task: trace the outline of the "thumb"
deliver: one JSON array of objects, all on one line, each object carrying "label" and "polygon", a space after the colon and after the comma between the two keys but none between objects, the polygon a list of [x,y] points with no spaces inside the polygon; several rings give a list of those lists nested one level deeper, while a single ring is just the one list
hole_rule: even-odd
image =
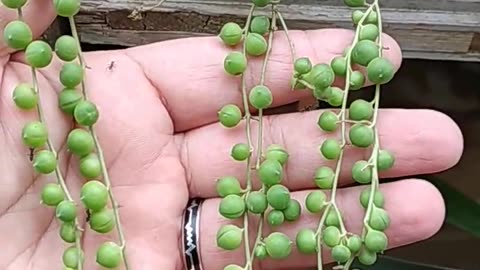
[{"label": "thumb", "polygon": [[[27,3],[22,7],[23,19],[30,27],[32,31],[34,39],[35,39],[42,35],[45,30],[49,27],[56,17],[56,13],[53,6],[53,0],[27,0]],[[11,9],[3,5],[0,5],[0,26],[1,32],[0,53],[0,57],[4,57],[15,51],[7,46],[3,38],[4,27],[13,20],[18,19],[18,11],[15,9]]]}]

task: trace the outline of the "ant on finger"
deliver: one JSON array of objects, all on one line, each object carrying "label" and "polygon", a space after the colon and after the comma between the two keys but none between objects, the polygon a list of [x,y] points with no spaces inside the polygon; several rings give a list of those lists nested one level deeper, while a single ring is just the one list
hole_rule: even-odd
[{"label": "ant on finger", "polygon": [[111,71],[114,69],[116,61],[114,60],[112,60],[107,67],[108,70]]},{"label": "ant on finger", "polygon": [[90,221],[91,215],[90,211],[87,209],[86,212],[86,222],[88,223]]},{"label": "ant on finger", "polygon": [[29,148],[30,152],[29,153],[29,158],[30,162],[33,162],[34,156],[34,151],[35,149],[33,148]]}]

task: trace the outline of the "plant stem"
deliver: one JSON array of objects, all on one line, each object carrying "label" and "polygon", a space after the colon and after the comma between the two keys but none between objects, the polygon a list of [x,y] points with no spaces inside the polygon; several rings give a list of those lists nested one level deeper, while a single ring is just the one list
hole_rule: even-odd
[{"label": "plant stem", "polygon": [[318,270],[322,270],[323,266],[322,259],[322,249],[321,232],[327,215],[332,205],[330,202],[326,207],[322,215],[321,219],[319,223],[315,234],[317,239],[317,268]]},{"label": "plant stem", "polygon": [[[256,248],[260,243],[262,238],[263,226],[264,214],[261,214],[259,220],[259,224],[257,230],[257,235],[256,240],[252,251],[253,254]],[[253,265],[253,263],[255,256],[251,256],[250,260],[247,261],[248,267],[247,269],[250,269]]]},{"label": "plant stem", "polygon": [[[272,50],[273,44],[274,31],[276,30],[276,21],[277,19],[275,15],[275,10],[276,6],[272,3],[272,17],[271,22],[272,20],[271,28],[269,32],[269,36],[267,44],[267,49],[263,63],[261,76],[260,79],[260,85],[265,85],[266,71],[267,67],[270,56]],[[263,109],[259,109],[258,115],[259,121],[258,129],[257,146],[257,156],[256,169],[259,169],[262,156],[263,149],[262,145],[263,141]]]},{"label": "plant stem", "polygon": [[142,6],[143,7],[138,7],[133,10],[127,17],[135,21],[142,19],[142,17],[140,13],[153,10],[154,9],[162,5],[167,0],[160,0],[158,3],[152,6],[146,8]]},{"label": "plant stem", "polygon": [[166,3],[166,0],[160,0],[158,3],[150,7],[144,8],[140,8],[141,13],[142,12],[149,11],[161,6],[165,1]]},{"label": "plant stem", "polygon": [[[363,222],[365,227],[363,231],[364,237],[367,232],[365,228],[369,228],[369,222],[374,205],[374,196],[376,191],[379,187],[379,180],[377,163],[378,161],[378,154],[380,146],[377,123],[379,110],[380,96],[381,87],[378,83],[375,88],[375,94],[373,102],[374,104],[374,114],[371,126],[374,130],[374,134],[375,138],[374,144],[369,162],[372,166],[372,180],[370,190],[369,202],[367,208],[364,218]],[[377,40],[379,47],[379,55],[381,58],[383,54],[382,35],[382,22],[380,10],[378,0],[375,0],[371,7],[376,9],[378,20],[379,36]]]},{"label": "plant stem", "polygon": [[289,31],[285,21],[281,13],[275,5],[275,12],[277,15],[279,19],[286,36],[287,40],[289,44],[290,49],[292,58],[292,65],[295,61],[296,57],[296,53],[295,48],[289,34]]},{"label": "plant stem", "polygon": [[[338,183],[344,155],[344,151],[347,144],[346,127],[347,121],[346,116],[346,112],[348,100],[348,96],[350,88],[350,82],[352,70],[351,67],[351,56],[352,48],[354,48],[357,43],[359,39],[360,30],[364,21],[369,13],[373,9],[372,5],[367,11],[358,24],[356,33],[352,44],[348,52],[346,57],[346,61],[348,66],[347,71],[345,84],[344,93],[340,115],[341,115],[341,150],[340,154],[338,158],[332,190],[331,201],[335,203],[336,196]],[[338,220],[342,220],[340,216]],[[338,208],[337,211],[338,214]]]},{"label": "plant stem", "polygon": [[[47,144],[48,150],[52,152],[55,157],[57,161],[57,165],[55,169],[55,173],[57,182],[61,187],[68,201],[75,203],[70,193],[66,184],[63,176],[60,169],[58,154],[49,136],[47,138]],[[36,69],[32,67],[32,83],[34,90],[38,97],[37,110],[39,121],[43,123],[47,126],[46,120],[44,116],[41,101],[36,71]],[[80,242],[81,236],[83,231],[80,226],[77,217],[75,217],[74,223],[76,231],[76,239],[75,244],[78,252],[82,252],[81,240]],[[78,256],[78,269],[82,270],[83,268],[81,256]]]},{"label": "plant stem", "polygon": [[[260,79],[260,85],[265,85],[266,71],[267,67],[269,58],[271,53],[273,42],[274,31],[276,30],[276,25],[275,6],[276,5],[272,4],[272,22],[271,27],[269,32],[269,36],[267,46],[267,51],[263,63],[262,71]],[[255,169],[258,170],[262,159],[263,145],[263,109],[259,109],[258,116],[259,125],[258,123],[257,145],[257,159]],[[252,249],[252,253],[254,253],[256,248],[260,244],[262,237],[264,218],[264,214],[261,214],[259,220],[259,224],[258,224],[256,240]],[[250,260],[248,262],[247,269],[251,268],[254,260],[255,256],[251,256]],[[264,193],[267,190],[263,184],[261,189]]]},{"label": "plant stem", "polygon": [[[251,156],[253,152],[253,145],[251,135],[251,125],[250,121],[251,115],[248,100],[248,96],[246,87],[246,83],[245,72],[241,75],[241,83],[242,95],[245,117],[245,130],[247,138],[247,145],[250,150],[250,153],[246,161],[246,178],[247,180],[245,198],[247,198],[250,193],[252,188],[252,184],[251,173],[252,173]],[[251,257],[249,236],[248,221],[248,213],[245,213],[244,218],[244,243],[246,263],[245,270],[253,270],[249,262],[253,259]],[[255,9],[255,5],[252,4],[244,29],[244,33],[247,35]],[[243,54],[247,57],[246,46],[246,36],[245,36],[243,44]]]},{"label": "plant stem", "polygon": [[355,256],[352,256],[347,262],[343,268],[341,269],[344,270],[349,270],[349,269],[351,265],[355,259]]},{"label": "plant stem", "polygon": [[[341,109],[339,113],[341,128],[341,151],[336,164],[334,180],[332,188],[330,203],[328,207],[325,210],[323,214],[317,230],[317,241],[319,242],[318,246],[321,246],[320,234],[324,221],[330,210],[330,207],[334,207],[339,221],[340,221],[341,232],[344,238],[346,235],[346,229],[338,208],[336,204],[336,197],[339,179],[344,156],[345,148],[347,145],[346,124],[349,122],[346,118],[346,112],[350,87],[350,82],[352,70],[351,55],[352,50],[359,40],[360,30],[367,16],[374,7],[370,6],[362,18],[358,23],[354,39],[346,56],[347,68],[343,98]],[[322,270],[321,252],[319,248],[317,258],[317,266],[318,270]]]},{"label": "plant stem", "polygon": [[[120,218],[118,207],[118,203],[115,198],[112,189],[112,187],[105,160],[103,152],[97,135],[95,130],[93,126],[89,126],[88,129],[93,137],[94,141],[95,148],[100,161],[102,176],[104,181],[107,188],[109,197],[112,204],[112,208],[114,215],[115,223],[117,230],[121,248],[122,252],[122,256],[126,270],[128,270],[129,266],[126,254],[126,242],[121,223]],[[79,51],[79,57],[78,55],[79,63],[85,71],[85,62],[83,58],[80,41],[76,27],[75,20],[73,17],[69,17],[69,19],[72,35],[76,41]],[[88,100],[88,97],[85,84],[85,78],[81,81],[82,92],[85,100]]]},{"label": "plant stem", "polygon": [[[75,203],[69,191],[61,171],[59,161],[58,154],[49,136],[47,138],[47,146],[48,150],[52,153],[57,161],[57,165],[55,169],[56,182],[59,184],[68,201]],[[38,98],[37,107],[36,105],[39,121],[48,126],[44,117],[40,95],[40,89],[38,83],[36,70],[33,66],[31,69],[32,73],[32,85],[35,93],[37,94]],[[75,217],[74,222],[76,232],[75,233],[76,237],[75,244],[76,248],[79,253],[82,251],[81,238],[82,233],[83,229],[81,228],[77,217]],[[22,8],[18,8],[17,12],[19,20],[24,21],[23,16],[23,12]],[[78,270],[83,270],[83,262],[80,255],[77,262],[78,266]]]},{"label": "plant stem", "polygon": [[311,90],[315,90],[315,87],[306,81],[301,79],[299,80],[298,81],[298,82],[304,85]]},{"label": "plant stem", "polygon": [[[85,70],[85,62],[83,58],[83,54],[77,29],[74,17],[69,17],[69,22],[72,34],[77,43],[78,51],[79,52],[78,57],[79,62],[83,70]],[[82,93],[85,98],[87,98],[86,88],[85,84],[85,80],[82,80],[81,85]]]}]

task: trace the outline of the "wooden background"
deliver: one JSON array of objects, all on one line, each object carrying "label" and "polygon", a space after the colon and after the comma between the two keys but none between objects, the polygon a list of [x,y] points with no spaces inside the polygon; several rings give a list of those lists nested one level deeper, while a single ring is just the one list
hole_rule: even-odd
[{"label": "wooden background", "polygon": [[[381,107],[414,108],[429,108],[441,111],[452,117],[460,126],[464,134],[465,151],[461,161],[455,168],[435,175],[454,185],[470,197],[480,201],[480,180],[477,175],[480,156],[480,0],[382,0],[385,31],[398,40],[407,59],[394,80],[384,88]],[[152,8],[158,1],[102,0],[83,0],[81,12],[77,18],[79,32],[85,48],[93,50],[133,46],[177,38],[217,34],[222,24],[229,20],[241,21],[248,11],[249,0],[238,1],[200,0],[167,1],[161,8]],[[457,229],[447,225],[439,233],[427,241],[394,250],[387,253],[416,261],[469,270],[480,270],[478,258],[480,241]],[[284,0],[281,8],[291,29],[316,29],[326,27],[352,28],[350,17],[351,10],[343,6],[340,0]],[[67,30],[63,21],[57,21],[47,33],[47,37],[53,38]],[[135,18],[129,16],[140,8],[145,11]],[[362,95],[372,96],[372,89],[363,91]]]},{"label": "wooden background", "polygon": [[[153,8],[158,0],[137,1],[127,0],[82,0],[82,12],[78,15],[79,28],[83,41],[96,44],[110,44],[132,46],[180,37],[217,34],[221,26],[228,20],[239,20],[248,13],[249,0],[234,1],[216,0],[168,0],[159,8]],[[445,59],[480,61],[480,0],[382,0],[385,31],[398,40],[404,50],[406,58]],[[309,29],[327,27],[340,27],[351,28],[351,9],[343,5],[342,0],[284,0],[280,7],[291,28],[300,29]],[[128,16],[140,8],[146,10],[138,21]]]}]

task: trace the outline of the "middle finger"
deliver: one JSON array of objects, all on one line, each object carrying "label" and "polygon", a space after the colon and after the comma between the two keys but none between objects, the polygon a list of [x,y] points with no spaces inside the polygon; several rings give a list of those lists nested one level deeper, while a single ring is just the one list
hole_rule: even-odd
[{"label": "middle finger", "polygon": [[[393,168],[386,172],[381,173],[380,177],[399,177],[439,172],[451,167],[459,161],[463,147],[463,141],[461,132],[457,125],[447,116],[436,111],[428,110],[383,109],[379,112],[378,125],[381,149],[390,150],[394,155],[396,160]],[[230,156],[231,147],[237,143],[246,143],[245,129],[242,124],[233,129],[225,129],[218,122],[189,132],[184,135],[182,146],[182,158],[186,168],[191,197],[198,197],[205,198],[217,196],[215,187],[216,179],[225,176],[236,176],[241,183],[245,185],[246,173],[246,163],[234,161]],[[338,133],[326,133],[316,126],[316,122],[321,111],[312,111],[303,113],[294,113],[264,117],[263,149],[267,148],[269,144],[280,144],[286,149],[290,156],[284,170],[283,184],[293,191],[315,187],[313,179],[315,170],[322,166],[328,166],[333,169],[337,161],[328,161],[323,158],[319,150],[321,143],[328,137],[340,138]],[[344,185],[352,182],[350,170],[354,162],[361,159],[369,160],[370,150],[347,147],[340,180],[340,184]],[[255,149],[258,123],[252,120],[252,139]],[[257,156],[254,152],[252,159]]]}]

